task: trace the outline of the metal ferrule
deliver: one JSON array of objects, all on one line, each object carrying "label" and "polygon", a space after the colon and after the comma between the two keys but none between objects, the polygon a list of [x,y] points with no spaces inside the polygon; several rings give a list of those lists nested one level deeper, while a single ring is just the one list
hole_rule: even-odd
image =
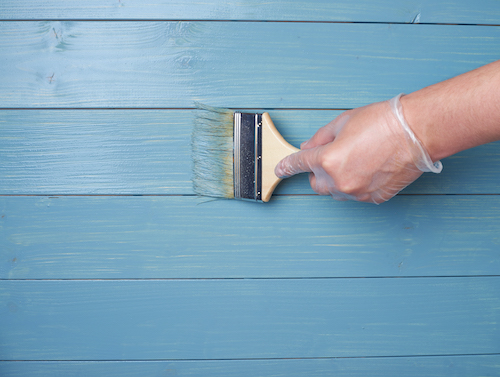
[{"label": "metal ferrule", "polygon": [[233,122],[234,129],[233,136],[233,151],[234,197],[238,199],[257,201],[262,201],[261,197],[262,177],[262,115],[255,113],[247,113],[235,112]]}]

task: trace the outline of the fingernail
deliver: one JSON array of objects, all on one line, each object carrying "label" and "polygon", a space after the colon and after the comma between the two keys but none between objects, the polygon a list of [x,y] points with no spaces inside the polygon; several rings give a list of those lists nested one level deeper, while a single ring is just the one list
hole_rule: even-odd
[{"label": "fingernail", "polygon": [[302,149],[307,146],[308,142],[309,144],[310,139],[308,140],[307,140],[301,143],[300,148],[301,149]]}]

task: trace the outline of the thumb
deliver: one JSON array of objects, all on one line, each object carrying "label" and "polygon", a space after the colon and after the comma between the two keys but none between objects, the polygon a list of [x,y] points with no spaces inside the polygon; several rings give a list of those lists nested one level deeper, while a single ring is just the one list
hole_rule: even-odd
[{"label": "thumb", "polygon": [[314,168],[320,165],[320,156],[324,146],[320,146],[314,148],[302,150],[292,154],[286,157],[279,162],[275,168],[275,173],[277,177],[282,178],[287,178],[294,175],[305,172],[313,172]]}]

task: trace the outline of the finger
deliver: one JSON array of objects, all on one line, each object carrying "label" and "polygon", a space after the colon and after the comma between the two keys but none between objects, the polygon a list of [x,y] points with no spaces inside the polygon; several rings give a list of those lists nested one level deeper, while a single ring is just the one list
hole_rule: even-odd
[{"label": "finger", "polygon": [[339,192],[334,188],[332,184],[328,184],[322,179],[318,179],[314,173],[310,173],[309,180],[311,187],[317,194],[322,195],[330,195],[334,200],[341,201],[345,201],[353,199],[347,195]]},{"label": "finger", "polygon": [[320,195],[329,195],[331,194],[327,184],[326,183],[324,179],[321,179],[321,175],[320,174],[320,179],[313,173],[309,173],[309,181],[310,185],[314,192],[315,192]]},{"label": "finger", "polygon": [[316,188],[316,177],[314,173],[309,173],[309,182],[312,189],[317,193]]},{"label": "finger", "polygon": [[326,125],[320,128],[310,139],[306,141],[301,144],[301,149],[309,149],[332,142],[345,124],[346,124],[350,117],[348,113],[346,111]]},{"label": "finger", "polygon": [[275,168],[275,175],[281,178],[286,178],[300,173],[307,172],[313,172],[313,167],[319,166],[320,160],[319,160],[322,147],[317,148],[309,149],[299,151],[288,156],[283,159],[277,164]]}]

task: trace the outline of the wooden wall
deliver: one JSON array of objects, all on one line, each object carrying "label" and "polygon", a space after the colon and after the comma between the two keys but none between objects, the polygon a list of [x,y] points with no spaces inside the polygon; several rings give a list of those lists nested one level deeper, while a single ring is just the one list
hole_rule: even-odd
[{"label": "wooden wall", "polygon": [[269,112],[280,132],[296,146],[342,111],[409,92],[497,60],[500,56],[500,1],[322,0],[306,1],[176,1],[92,0],[84,2],[52,0],[8,0],[0,2],[0,376],[395,376],[500,376],[500,143],[492,143],[446,158],[441,175],[426,174],[392,200],[379,206],[353,202],[339,202],[313,194],[305,175],[284,181],[269,204],[196,198],[191,187],[190,139],[195,100],[217,106]]}]

